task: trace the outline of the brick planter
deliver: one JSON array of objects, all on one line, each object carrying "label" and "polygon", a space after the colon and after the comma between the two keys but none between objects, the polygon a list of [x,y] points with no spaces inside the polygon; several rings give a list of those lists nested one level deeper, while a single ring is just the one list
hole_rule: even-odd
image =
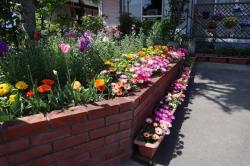
[{"label": "brick planter", "polygon": [[20,118],[14,121],[8,122],[1,126],[0,135],[0,166],[16,165],[21,166],[44,166],[55,165],[59,166],[63,165],[68,166],[81,165],[92,166],[117,166],[121,161],[128,160],[133,152],[132,145],[132,141],[135,137],[135,133],[139,130],[144,122],[145,117],[152,114],[153,109],[164,94],[169,85],[175,80],[181,68],[183,63],[179,62],[178,64],[172,65],[166,73],[160,77],[156,77],[152,79],[152,83],[147,87],[136,92],[132,95],[128,97],[122,97],[90,104],[83,106],[72,107],[67,109],[54,111],[50,113],[45,117],[41,114]]},{"label": "brick planter", "polygon": [[229,58],[229,63],[236,64],[248,64],[249,63],[249,59],[245,58]]},{"label": "brick planter", "polygon": [[227,62],[227,58],[225,57],[210,57],[209,60],[209,62],[222,63],[226,63]]}]

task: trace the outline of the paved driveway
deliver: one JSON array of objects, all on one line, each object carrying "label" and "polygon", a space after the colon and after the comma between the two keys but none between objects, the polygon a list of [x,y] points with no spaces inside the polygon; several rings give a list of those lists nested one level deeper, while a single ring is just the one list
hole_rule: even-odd
[{"label": "paved driveway", "polygon": [[[195,67],[195,76],[192,83],[188,102],[185,104],[185,108],[177,112],[177,118],[174,124],[171,135],[165,139],[156,155],[155,160],[158,166],[244,166],[250,166],[250,66],[212,63],[197,63]],[[140,166],[142,165],[132,161],[129,161],[125,166]]]}]

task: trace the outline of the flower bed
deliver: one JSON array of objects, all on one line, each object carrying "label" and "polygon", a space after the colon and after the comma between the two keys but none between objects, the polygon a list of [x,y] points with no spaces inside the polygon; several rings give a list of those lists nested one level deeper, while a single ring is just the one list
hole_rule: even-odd
[{"label": "flower bed", "polygon": [[[75,39],[67,39],[56,46],[56,56],[47,57],[46,51],[42,47],[43,45],[38,44],[19,52],[10,53],[6,53],[6,48],[1,55],[6,54],[2,60],[1,65],[4,80],[0,86],[0,122],[38,113],[46,113],[57,109],[84,104],[104,99],[109,99],[118,96],[125,96],[139,88],[146,85],[150,81],[153,76],[166,72],[168,64],[177,62],[185,57],[186,53],[186,49],[180,49],[170,48],[166,46],[157,46],[145,48],[135,53],[124,54],[119,58],[113,58],[103,62],[98,55],[93,56],[89,59],[87,55],[96,49],[91,47],[92,38],[94,38],[91,33],[85,33],[77,40],[77,44],[74,46]],[[36,64],[35,59],[31,60],[30,50],[39,51],[42,55],[37,56],[43,62],[38,62],[37,66],[32,64]],[[55,69],[52,70],[40,69],[40,64],[44,67],[54,65]],[[18,74],[18,69],[22,70],[19,63],[28,63],[23,67],[25,72]],[[52,62],[56,64],[50,64],[50,57]],[[92,63],[92,59],[96,59]],[[49,63],[48,65],[42,63]],[[24,57],[28,59],[20,58]]]},{"label": "flower bed", "polygon": [[0,160],[1,166],[29,164],[33,163],[46,166],[51,164],[64,165],[96,165],[105,164],[111,166],[116,166],[121,161],[128,160],[132,153],[132,138],[144,122],[143,118],[150,115],[158,102],[168,87],[177,77],[183,65],[182,60],[176,64],[168,65],[167,71],[163,75],[152,78],[148,87],[142,89],[138,92],[135,92],[127,97],[121,97],[110,100],[105,100],[83,106],[72,107],[68,109],[53,111],[45,116],[39,114],[22,118],[5,123],[1,128],[0,133]]},{"label": "flower bed", "polygon": [[183,72],[180,78],[176,80],[176,82],[172,84],[170,92],[168,92],[166,96],[160,101],[159,107],[157,107],[154,111],[154,113],[153,118],[146,118],[145,123],[145,124],[137,136],[134,142],[138,146],[140,154],[145,157],[151,159],[153,158],[156,151],[160,145],[165,136],[170,134],[170,129],[172,126],[172,121],[175,119],[174,114],[179,104],[180,105],[183,101],[185,96],[184,93],[188,84],[189,74],[190,76],[191,68],[189,67],[185,67],[187,68],[184,68]]}]

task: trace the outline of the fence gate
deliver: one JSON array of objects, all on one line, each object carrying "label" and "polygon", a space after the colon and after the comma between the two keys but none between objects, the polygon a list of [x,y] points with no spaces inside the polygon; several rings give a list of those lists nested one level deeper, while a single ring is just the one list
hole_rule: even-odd
[{"label": "fence gate", "polygon": [[193,23],[192,34],[194,38],[214,38],[225,39],[229,38],[236,39],[250,39],[250,2],[236,2],[234,3],[218,3],[200,4],[196,4],[194,8],[194,19]]}]

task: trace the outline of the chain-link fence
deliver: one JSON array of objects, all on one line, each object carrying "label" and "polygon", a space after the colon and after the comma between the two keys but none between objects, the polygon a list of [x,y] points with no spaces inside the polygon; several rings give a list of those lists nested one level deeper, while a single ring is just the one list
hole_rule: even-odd
[{"label": "chain-link fence", "polygon": [[220,3],[200,4],[196,4],[194,10],[193,34],[193,37],[202,38],[219,38],[223,39],[223,38],[246,39],[250,39],[250,2],[244,2],[239,3]]}]

